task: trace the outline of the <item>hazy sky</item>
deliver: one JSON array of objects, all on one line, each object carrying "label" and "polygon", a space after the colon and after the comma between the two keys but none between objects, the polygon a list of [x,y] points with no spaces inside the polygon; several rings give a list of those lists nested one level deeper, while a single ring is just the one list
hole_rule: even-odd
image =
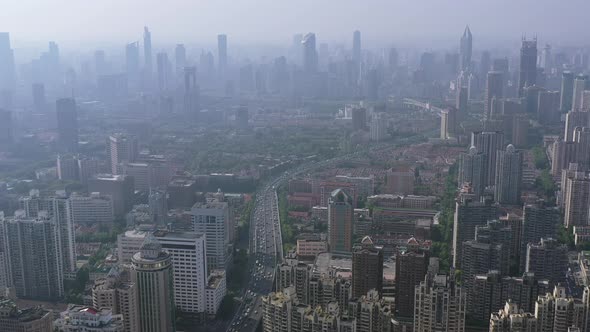
[{"label": "hazy sky", "polygon": [[317,33],[319,41],[350,41],[353,29],[361,30],[365,45],[406,43],[411,40],[422,46],[456,42],[466,23],[471,26],[477,48],[478,42],[490,42],[517,41],[524,32],[529,36],[536,33],[541,40],[556,44],[585,43],[589,40],[588,17],[590,13],[590,0],[340,0],[93,0],[0,0],[0,31],[9,31],[13,40],[24,42],[43,42],[55,40],[62,45],[77,43],[123,42],[141,39],[143,25],[150,26],[155,44],[164,41],[168,43],[183,42],[213,43],[217,33],[228,33],[230,43],[289,44],[293,33],[312,31]]}]

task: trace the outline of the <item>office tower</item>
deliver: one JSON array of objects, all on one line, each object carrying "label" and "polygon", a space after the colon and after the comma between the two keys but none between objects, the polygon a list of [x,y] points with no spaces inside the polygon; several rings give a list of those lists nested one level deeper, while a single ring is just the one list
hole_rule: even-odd
[{"label": "office tower", "polygon": [[12,121],[12,112],[6,110],[0,109],[0,148],[8,147],[13,142],[13,138],[12,134],[13,130]]},{"label": "office tower", "polygon": [[586,75],[581,74],[576,76],[573,83],[573,87],[572,106],[570,111],[582,111],[582,103],[583,93],[586,89],[586,82],[588,78]]},{"label": "office tower", "polygon": [[429,252],[417,248],[409,247],[408,249],[397,254],[395,259],[396,263],[395,274],[396,285],[395,306],[397,312],[397,316],[403,319],[411,320],[414,315],[415,289],[424,278],[428,270],[429,260]]},{"label": "office tower", "polygon": [[80,179],[79,174],[78,164],[78,160],[74,156],[70,155],[63,155],[59,154],[57,158],[57,175],[60,180],[64,180],[76,181]]},{"label": "office tower", "polygon": [[352,283],[353,297],[358,298],[368,293],[368,291],[373,289],[381,294],[383,282],[383,258],[382,247],[376,246],[373,243],[370,237],[365,236],[359,245],[354,248],[352,256]]},{"label": "office tower", "polygon": [[472,35],[468,25],[466,27],[463,34],[460,40],[460,66],[461,70],[465,71],[469,71],[471,67],[472,55]]},{"label": "office tower", "polygon": [[167,53],[163,52],[157,54],[156,59],[157,57],[157,66],[158,84],[159,92],[163,92],[168,90],[172,81],[172,77],[171,66],[170,62],[169,62]]},{"label": "office tower", "polygon": [[335,253],[346,254],[352,252],[353,220],[353,203],[351,198],[341,189],[335,189],[330,195],[328,206],[328,242],[330,252]]},{"label": "office tower", "polygon": [[144,27],[143,42],[144,40],[144,56],[146,77],[148,81],[151,76],[153,70],[152,57],[152,48],[151,33],[148,28],[149,27]]},{"label": "office tower", "polygon": [[523,211],[523,217],[520,244],[520,251],[519,255],[520,261],[520,271],[525,272],[527,247],[529,243],[537,243],[543,238],[556,238],[557,234],[557,229],[560,223],[560,210],[556,207],[546,206],[542,200],[533,204],[525,204]]},{"label": "office tower", "polygon": [[96,76],[99,77],[104,75],[107,74],[107,69],[108,71],[106,60],[105,52],[102,50],[98,50],[94,52],[94,66]]},{"label": "office tower", "polygon": [[134,180],[132,177],[124,175],[99,174],[88,180],[88,192],[98,192],[102,194],[111,196],[113,204],[113,209],[116,217],[124,215],[131,210],[134,204]]},{"label": "office tower", "polygon": [[64,193],[60,193],[53,196],[40,196],[38,190],[31,190],[30,195],[19,198],[19,206],[24,212],[25,218],[32,218],[45,217],[51,220],[55,223],[57,230],[58,242],[60,245],[63,271],[70,272],[77,270],[76,262],[74,221],[69,218],[67,211],[67,198]]},{"label": "office tower", "polygon": [[125,327],[122,315],[113,314],[113,310],[106,308],[96,308],[80,305],[70,304],[66,311],[61,312],[59,318],[54,323],[56,331],[63,332],[94,331],[92,332],[125,332]]},{"label": "office tower", "polygon": [[161,190],[155,190],[150,190],[148,198],[148,203],[150,211],[154,224],[164,225],[167,223],[168,213],[168,205],[167,200],[168,196],[166,192]]},{"label": "office tower", "polygon": [[175,72],[178,77],[182,77],[185,68],[187,63],[186,58],[186,49],[184,45],[185,44],[177,44],[175,48],[175,68],[176,68]]},{"label": "office tower", "polygon": [[457,88],[456,97],[456,101],[455,108],[458,110],[461,115],[467,114],[468,110],[468,90],[466,86],[458,86]]},{"label": "office tower", "polygon": [[353,131],[364,130],[366,129],[367,115],[366,108],[356,107],[352,109],[352,123]]},{"label": "office tower", "polygon": [[477,200],[483,195],[485,187],[486,166],[486,156],[480,152],[473,146],[470,148],[468,153],[461,153],[459,160],[458,183],[459,188],[463,187],[465,184],[469,184]]},{"label": "office tower", "polygon": [[588,225],[590,198],[590,180],[585,176],[583,172],[575,172],[574,177],[567,177],[564,189],[566,190],[564,194],[565,207],[564,220],[564,226],[570,228],[573,226],[584,226]]},{"label": "office tower", "polygon": [[478,75],[481,77],[485,77],[487,74],[491,69],[492,65],[491,56],[490,52],[486,50],[482,52],[479,65],[479,71]]},{"label": "office tower", "polygon": [[131,276],[131,282],[137,286],[139,317],[139,330],[143,332],[170,332],[175,331],[175,312],[173,282],[173,271],[172,262],[170,254],[162,250],[162,246],[152,235],[148,235],[145,239],[139,252],[132,257]]},{"label": "office tower", "polygon": [[109,308],[113,314],[122,315],[123,319],[123,331],[128,332],[138,332],[139,318],[137,305],[137,288],[136,284],[126,281],[117,267],[113,267],[109,272],[106,277],[96,279],[92,288],[92,305],[96,308]]},{"label": "office tower", "polygon": [[218,44],[218,68],[220,77],[223,79],[227,71],[228,58],[227,57],[227,37],[225,34],[221,34],[217,36]]},{"label": "office tower", "polygon": [[196,67],[186,67],[184,70],[184,104],[185,112],[190,116],[197,118],[200,110],[199,100],[200,98],[200,92],[199,87],[196,83]]},{"label": "office tower", "polygon": [[84,184],[87,184],[88,179],[95,175],[100,173],[101,163],[99,159],[93,158],[89,158],[81,156],[77,156],[78,171],[79,181]]},{"label": "office tower", "polygon": [[454,216],[453,243],[453,266],[459,269],[462,259],[462,246],[463,242],[475,239],[475,234],[476,226],[482,226],[486,225],[488,220],[497,219],[497,206],[493,205],[490,200],[480,201],[474,200],[473,194],[460,194],[456,204],[456,208]]},{"label": "office tower", "polygon": [[522,178],[523,158],[521,152],[516,150],[512,144],[508,144],[505,151],[497,151],[497,171],[495,183],[495,201],[501,204],[516,205],[520,203],[521,190],[522,184]]},{"label": "office tower", "polygon": [[10,38],[8,32],[0,32],[0,91],[6,90],[7,91],[13,91],[15,87],[16,81],[16,74],[14,57],[14,53],[11,47]]},{"label": "office tower", "polygon": [[531,40],[527,40],[523,37],[520,53],[520,66],[518,88],[518,96],[523,98],[524,94],[523,89],[528,86],[536,85],[537,81],[537,41],[536,37]]},{"label": "office tower", "polygon": [[486,169],[487,173],[485,179],[485,184],[490,186],[495,184],[496,166],[497,151],[501,150],[504,145],[504,134],[500,131],[487,132],[473,132],[471,138],[471,146],[475,146],[477,150],[486,156]]},{"label": "office tower", "polygon": [[107,156],[110,160],[111,174],[120,174],[120,164],[134,162],[139,152],[138,149],[138,139],[134,136],[117,133],[109,136],[107,143]]},{"label": "office tower", "polygon": [[533,332],[537,331],[537,319],[533,313],[523,311],[525,310],[520,309],[518,305],[509,300],[505,304],[504,308],[497,312],[493,312],[489,320],[489,332],[515,332],[519,331],[526,332]]},{"label": "office tower", "polygon": [[414,332],[421,332],[442,331],[455,332],[460,332],[465,331],[466,295],[461,286],[457,285],[454,280],[454,276],[439,274],[434,275],[429,273],[424,280],[416,287],[414,322]]},{"label": "office tower", "polygon": [[54,332],[54,322],[53,311],[44,309],[42,306],[36,306],[28,308],[19,308],[15,302],[11,299],[0,296],[0,331],[21,332]]},{"label": "office tower", "polygon": [[556,283],[565,280],[568,267],[568,260],[567,255],[568,249],[566,245],[560,245],[557,240],[550,238],[543,238],[537,243],[531,243],[527,244],[527,253],[525,271],[528,272],[533,272],[538,279],[547,279],[552,283]]},{"label": "office tower", "polygon": [[576,127],[588,127],[590,119],[589,112],[569,111],[566,116],[565,126],[564,141],[566,142],[570,142],[574,141],[574,131]]},{"label": "office tower", "polygon": [[560,119],[560,93],[557,91],[540,91],[538,95],[538,99],[537,116],[540,122],[545,125],[559,123]]},{"label": "office tower", "polygon": [[318,55],[316,49],[316,37],[314,33],[307,33],[301,41],[302,46],[303,58],[303,68],[304,72],[309,74],[312,73],[316,73],[318,69]]},{"label": "office tower", "polygon": [[0,225],[3,229],[5,245],[0,242],[0,246],[7,246],[10,259],[10,267],[12,283],[17,297],[40,300],[55,300],[60,298],[64,295],[63,280],[63,265],[61,249],[58,239],[58,229],[55,222],[46,218],[29,218],[21,216],[0,220]]},{"label": "office tower", "polygon": [[78,120],[75,100],[70,98],[63,98],[56,101],[56,109],[59,144],[62,149],[69,152],[73,152],[77,151],[78,145]]},{"label": "office tower", "polygon": [[46,109],[46,103],[45,88],[43,84],[41,83],[34,83],[32,86],[33,108],[34,112],[39,113],[44,113]]},{"label": "office tower", "polygon": [[114,215],[113,202],[111,196],[102,195],[98,192],[91,192],[89,196],[85,196],[74,194],[67,199],[67,218],[75,225],[84,225],[88,226],[105,225],[114,222]]},{"label": "office tower", "polygon": [[500,114],[492,114],[491,109],[492,98],[500,99],[503,98],[503,77],[502,72],[496,71],[491,71],[487,73],[486,86],[485,96],[484,113],[487,119],[490,119],[497,116],[500,116]]},{"label": "office tower", "polygon": [[[539,297],[535,304],[535,317],[537,321],[537,331],[552,331],[556,332],[561,331],[565,332],[576,331],[585,331],[586,308],[587,304],[566,294],[566,288],[563,286],[556,286],[552,293],[548,293]],[[581,330],[577,328],[582,328]]]},{"label": "office tower", "polygon": [[197,203],[192,207],[191,211],[193,231],[199,233],[206,235],[207,250],[206,254],[207,260],[207,269],[211,271],[216,269],[225,270],[231,257],[229,229],[230,225],[228,203],[226,202],[213,201],[208,203]]},{"label": "office tower", "polygon": [[441,126],[440,139],[448,139],[456,136],[457,130],[457,110],[453,107],[442,110],[441,115]]},{"label": "office tower", "polygon": [[361,59],[361,32],[357,30],[356,29],[353,33],[353,39],[352,56],[353,62],[358,66],[360,65]]},{"label": "office tower", "polygon": [[560,107],[559,109],[561,113],[565,113],[572,110],[572,106],[574,91],[574,74],[570,71],[564,71],[562,74],[562,78],[560,94]]},{"label": "office tower", "polygon": [[137,84],[138,82],[140,69],[139,42],[134,42],[126,45],[126,71],[129,81],[133,84]]}]

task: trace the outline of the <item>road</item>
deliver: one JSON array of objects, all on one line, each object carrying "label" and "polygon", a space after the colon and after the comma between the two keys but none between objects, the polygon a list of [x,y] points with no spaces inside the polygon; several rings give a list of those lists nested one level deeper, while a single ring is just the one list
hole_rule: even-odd
[{"label": "road", "polygon": [[[262,297],[273,291],[276,266],[284,259],[277,192],[277,188],[285,182],[295,176],[311,172],[317,169],[325,168],[340,162],[357,158],[368,151],[365,150],[318,162],[312,162],[306,163],[284,173],[268,182],[257,192],[254,210],[250,223],[250,268],[251,278],[243,294],[241,304],[228,327],[226,332],[251,332],[256,330],[262,318]],[[392,148],[392,144],[387,143],[374,146],[369,150],[374,151]],[[406,141],[410,138],[398,140],[398,144]]]}]

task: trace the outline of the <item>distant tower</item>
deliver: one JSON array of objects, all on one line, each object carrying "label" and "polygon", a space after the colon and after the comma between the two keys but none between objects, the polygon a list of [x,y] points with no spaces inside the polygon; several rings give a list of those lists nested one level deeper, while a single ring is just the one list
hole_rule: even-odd
[{"label": "distant tower", "polygon": [[107,151],[111,164],[111,174],[119,174],[119,168],[122,163],[126,163],[133,162],[137,156],[138,152],[138,143],[137,138],[133,136],[129,136],[122,134],[116,134],[109,136],[107,143]]},{"label": "distant tower", "polygon": [[466,183],[470,184],[473,192],[477,199],[483,195],[485,187],[485,177],[487,173],[486,166],[486,156],[478,151],[476,147],[471,146],[468,153],[461,153],[459,160],[459,167],[458,184],[460,188]]},{"label": "distant tower", "polygon": [[490,186],[495,184],[496,168],[496,157],[497,151],[501,150],[504,145],[504,134],[500,131],[493,131],[489,132],[473,132],[471,139],[471,146],[475,146],[479,152],[486,154],[486,168],[487,172],[486,177],[486,186]]},{"label": "distant tower", "polygon": [[328,229],[329,237],[328,241],[330,253],[349,253],[352,251],[353,221],[353,206],[351,198],[341,189],[337,189],[332,192],[329,199],[328,208]]},{"label": "distant tower", "polygon": [[33,98],[34,112],[42,114],[45,112],[46,108],[46,103],[45,88],[43,84],[41,83],[34,83],[32,86],[32,94]]},{"label": "distant tower", "polygon": [[152,56],[152,48],[151,33],[148,28],[149,27],[144,27],[144,33],[143,37],[144,43],[144,51],[145,71],[146,73],[148,78],[151,77],[152,71],[153,71]]},{"label": "distant tower", "polygon": [[461,115],[467,114],[468,110],[468,88],[465,86],[459,85],[457,86],[456,97],[456,104],[455,106]]},{"label": "distant tower", "polygon": [[568,71],[564,71],[562,74],[561,90],[560,103],[560,109],[559,107],[560,112],[564,113],[568,112],[572,110],[572,105],[574,90],[574,76],[572,72]]},{"label": "distant tower", "polygon": [[222,78],[226,74],[227,68],[227,37],[225,34],[221,34],[217,36],[218,42],[218,66],[219,74]]},{"label": "distant tower", "polygon": [[160,93],[168,90],[171,79],[171,66],[168,57],[167,53],[163,52],[157,54],[157,66],[158,86]]},{"label": "distant tower", "polygon": [[357,30],[353,32],[353,45],[352,54],[353,60],[357,65],[360,64],[361,60],[361,32]]},{"label": "distant tower", "polygon": [[304,72],[309,73],[313,73],[317,72],[318,68],[318,55],[316,49],[316,37],[314,33],[307,33],[303,38],[301,42],[303,51],[303,68]]},{"label": "distant tower", "polygon": [[196,67],[185,67],[184,72],[184,100],[185,112],[189,115],[195,118],[198,118],[198,114],[200,110],[199,100],[200,98],[200,92],[199,87],[196,83]]},{"label": "distant tower", "polygon": [[504,151],[497,151],[497,173],[495,181],[495,200],[501,204],[516,205],[520,203],[520,199],[522,183],[522,168],[523,158],[521,152],[517,151],[513,145],[509,144]]},{"label": "distant tower", "polygon": [[583,93],[586,88],[586,83],[589,78],[585,75],[581,74],[576,76],[573,83],[572,111],[581,111],[582,107]]},{"label": "distant tower", "polygon": [[178,77],[182,77],[186,63],[186,49],[184,45],[185,44],[177,44],[175,50],[175,62],[176,74]]},{"label": "distant tower", "polygon": [[138,87],[139,89],[140,69],[139,42],[134,42],[126,45],[126,71],[128,83],[131,89],[137,91]]},{"label": "distant tower", "polygon": [[7,91],[13,91],[15,87],[15,79],[16,73],[14,59],[14,53],[11,47],[9,32],[0,32],[0,91],[6,90]]},{"label": "distant tower", "polygon": [[12,120],[12,112],[6,110],[0,109],[0,149],[8,147],[12,144],[13,140],[12,131],[13,133]]},{"label": "distant tower", "polygon": [[148,234],[139,252],[132,257],[131,280],[137,287],[139,309],[139,322],[140,330],[144,332],[170,332],[175,331],[175,311],[173,287],[173,273],[171,256],[166,252],[162,251],[162,247],[152,234]]},{"label": "distant tower", "polygon": [[503,98],[503,77],[502,72],[496,71],[491,71],[487,73],[485,96],[484,113],[487,120],[491,119],[493,114],[491,114],[491,107],[492,99],[494,98],[498,99]]},{"label": "distant tower", "polygon": [[75,100],[70,98],[57,99],[56,106],[58,135],[60,147],[65,151],[72,152],[76,152],[78,147],[78,121]]},{"label": "distant tower", "polygon": [[441,115],[441,126],[440,139],[448,139],[456,136],[457,130],[457,110],[451,107],[446,109],[442,110]]},{"label": "distant tower", "polygon": [[564,226],[571,229],[572,226],[588,226],[588,221],[590,194],[590,180],[585,176],[583,172],[575,172],[572,176],[567,178],[563,186],[565,190],[564,196],[565,205],[564,222]]},{"label": "distant tower", "polygon": [[536,37],[531,40],[527,40],[523,38],[520,53],[520,64],[518,92],[519,97],[523,97],[524,93],[523,89],[528,86],[536,85],[537,81],[537,41]]},{"label": "distant tower", "polygon": [[470,69],[472,57],[472,35],[468,25],[466,27],[460,41],[460,66],[461,70],[466,71]]}]

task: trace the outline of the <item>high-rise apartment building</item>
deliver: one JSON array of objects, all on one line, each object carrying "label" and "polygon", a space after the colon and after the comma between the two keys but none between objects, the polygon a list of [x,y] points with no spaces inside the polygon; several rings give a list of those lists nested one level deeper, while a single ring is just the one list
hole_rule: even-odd
[{"label": "high-rise apartment building", "polygon": [[561,214],[558,208],[545,205],[543,201],[540,201],[534,204],[525,204],[523,210],[523,215],[521,236],[520,243],[520,251],[518,255],[520,259],[520,271],[521,273],[525,271],[527,248],[529,243],[536,244],[543,238],[556,238],[558,227],[560,220]]},{"label": "high-rise apartment building", "polygon": [[139,332],[139,322],[137,297],[138,297],[136,285],[125,280],[118,268],[115,267],[103,278],[96,279],[92,288],[92,300],[94,308],[109,308],[113,314],[122,315],[123,321],[123,332]]},{"label": "high-rise apartment building", "polygon": [[574,74],[570,71],[564,71],[562,74],[562,79],[560,93],[560,105],[559,109],[561,113],[565,113],[572,110],[572,104],[574,92]]},{"label": "high-rise apartment building", "polygon": [[396,255],[396,260],[395,277],[396,283],[395,306],[398,317],[409,320],[414,316],[415,292],[415,287],[419,285],[423,281],[428,270],[429,260],[429,252],[415,248],[409,248],[409,249]]},{"label": "high-rise apartment building", "polygon": [[526,272],[533,272],[538,279],[547,279],[552,283],[556,283],[565,280],[567,270],[568,262],[567,254],[568,250],[566,245],[560,245],[557,240],[550,238],[543,238],[537,243],[531,243],[527,244],[527,255],[525,268]]},{"label": "high-rise apartment building", "polygon": [[450,332],[465,332],[466,295],[461,286],[457,285],[454,280],[454,276],[450,276],[441,274],[433,275],[429,273],[424,280],[416,287],[415,294],[414,329],[415,332],[447,331]]},{"label": "high-rise apartment building", "polygon": [[312,73],[316,73],[318,69],[318,55],[316,49],[316,37],[314,33],[307,33],[303,38],[301,42],[302,46],[303,56],[303,71],[309,74]]},{"label": "high-rise apartment building", "polygon": [[519,97],[523,97],[524,93],[523,89],[526,87],[536,85],[537,83],[537,41],[536,37],[531,40],[527,40],[523,37],[520,53],[520,66],[518,82],[518,93]]},{"label": "high-rise apartment building", "polygon": [[486,131],[482,132],[473,132],[471,136],[471,146],[476,147],[477,151],[483,153],[486,157],[486,170],[487,172],[485,180],[486,186],[491,186],[495,184],[496,166],[497,151],[501,150],[504,145],[504,134],[500,131]]},{"label": "high-rise apartment building", "polygon": [[540,122],[545,125],[559,123],[560,119],[560,91],[540,91],[538,97],[537,115]]},{"label": "high-rise apartment building", "polygon": [[503,309],[502,309],[497,312],[493,312],[489,320],[489,332],[514,332],[518,331],[525,332],[533,332],[537,331],[537,318],[530,312],[526,312],[518,307],[519,306],[511,301],[507,301]]},{"label": "high-rise apartment building", "polygon": [[353,297],[358,298],[368,293],[368,291],[373,289],[380,293],[381,293],[383,285],[383,258],[382,247],[375,246],[370,237],[367,236],[362,239],[360,245],[354,247],[352,255],[352,279]]},{"label": "high-rise apartment building", "polygon": [[172,261],[170,254],[162,250],[162,246],[152,235],[148,235],[142,245],[140,252],[136,253],[132,258],[131,277],[131,282],[136,285],[138,294],[139,328],[140,332],[170,332],[175,331],[175,314]]},{"label": "high-rise apartment building", "polygon": [[492,101],[495,97],[496,100],[503,98],[503,92],[504,84],[503,80],[504,80],[502,72],[496,71],[491,71],[487,73],[485,95],[484,108],[484,112],[486,119],[490,119],[495,118],[502,114],[492,114]]},{"label": "high-rise apartment building", "polygon": [[462,153],[459,157],[458,185],[461,189],[465,184],[469,184],[477,200],[483,195],[485,187],[485,178],[487,173],[486,168],[486,156],[482,153],[478,151],[476,147],[471,146],[468,153]]},{"label": "high-rise apartment building", "polygon": [[108,137],[107,143],[107,155],[110,161],[111,171],[112,174],[119,174],[120,165],[124,163],[129,163],[136,160],[138,153],[138,142],[136,137],[134,136],[118,133]]},{"label": "high-rise apartment building", "polygon": [[583,93],[586,89],[586,86],[588,78],[586,75],[581,74],[576,76],[573,82],[572,109],[567,111],[582,111],[583,107],[582,103],[583,99]]},{"label": "high-rise apartment building", "polygon": [[556,286],[552,293],[548,293],[539,297],[535,304],[535,317],[537,321],[537,331],[549,331],[556,332],[561,331],[565,332],[574,331],[585,331],[585,324],[587,308],[587,304],[579,300],[567,295],[566,288],[562,286]]},{"label": "high-rise apartment building", "polygon": [[328,206],[328,242],[330,252],[340,254],[348,254],[352,252],[353,220],[353,206],[351,198],[341,189],[335,189],[330,196]]},{"label": "high-rise apartment building", "polygon": [[565,208],[564,219],[564,226],[570,228],[573,226],[584,226],[588,225],[590,204],[590,179],[587,178],[583,172],[574,172],[572,177],[566,177],[566,183],[562,185],[565,190],[564,195]]},{"label": "high-rise apartment building", "polygon": [[114,211],[112,197],[110,196],[102,195],[97,192],[93,192],[88,196],[76,194],[71,195],[67,200],[67,218],[75,225],[85,225],[90,226],[101,225],[107,225],[114,222]]},{"label": "high-rise apartment building", "polygon": [[206,240],[206,247],[207,269],[210,271],[218,269],[222,270],[226,269],[231,258],[231,252],[229,230],[230,225],[229,214],[229,210],[227,202],[212,201],[208,203],[197,203],[192,207],[191,211],[193,231],[201,234],[205,234]]},{"label": "high-rise apartment building", "polygon": [[441,111],[441,124],[440,139],[448,139],[456,136],[457,130],[457,110],[453,108],[448,108]]},{"label": "high-rise apartment building", "polygon": [[197,71],[196,67],[184,67],[184,109],[186,114],[193,117],[193,118],[197,118],[200,110],[200,89],[196,81],[196,75]]},{"label": "high-rise apartment building", "polygon": [[35,306],[28,308],[20,308],[15,304],[13,300],[0,296],[0,331],[19,332],[54,332],[54,322],[53,312],[45,309],[40,306]]},{"label": "high-rise apartment building", "polygon": [[574,134],[575,128],[580,127],[588,127],[590,123],[590,119],[589,112],[569,111],[566,116],[564,138],[564,142],[570,142],[574,141]]},{"label": "high-rise apartment building", "polygon": [[505,151],[497,151],[497,160],[495,186],[495,201],[501,204],[514,205],[520,204],[520,200],[522,183],[522,178],[523,158],[521,152],[516,150],[512,144],[508,144]]}]

